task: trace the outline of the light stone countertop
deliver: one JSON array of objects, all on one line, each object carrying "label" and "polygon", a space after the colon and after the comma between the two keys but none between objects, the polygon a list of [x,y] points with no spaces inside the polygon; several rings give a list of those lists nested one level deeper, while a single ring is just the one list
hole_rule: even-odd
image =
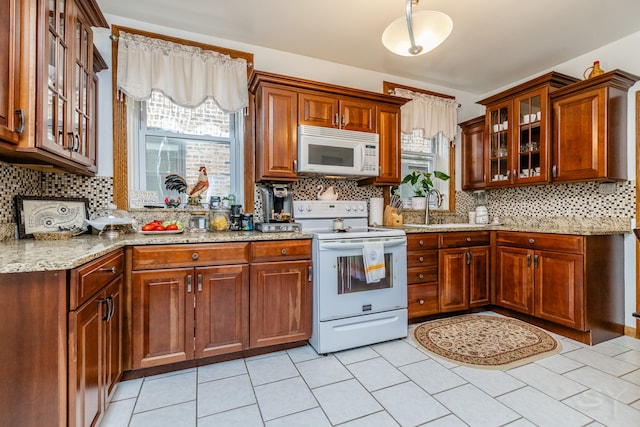
[{"label": "light stone countertop", "polygon": [[191,233],[187,231],[179,234],[155,235],[144,235],[140,233],[122,234],[119,238],[111,239],[94,235],[81,235],[65,240],[53,240],[47,241],[30,239],[12,240],[5,241],[0,243],[0,273],[64,270],[75,268],[119,248],[136,245],[175,244],[257,241],[311,239],[311,234],[296,232],[263,233],[259,231],[219,232],[205,232]]},{"label": "light stone countertop", "polygon": [[[207,243],[226,242],[311,239],[313,234],[295,232],[265,233],[255,231],[191,233],[187,231],[179,234],[155,235],[144,235],[140,233],[124,234],[117,238],[111,239],[94,235],[80,235],[67,240],[37,241],[33,239],[9,240],[0,243],[0,273],[23,272],[72,269],[119,248],[136,245]],[[580,235],[595,235],[626,234],[632,232],[630,218],[547,218],[513,217],[502,219],[502,225],[472,225],[459,223],[454,225],[436,224],[431,226],[404,224],[402,228],[407,234],[431,232],[476,231],[509,231]]]}]

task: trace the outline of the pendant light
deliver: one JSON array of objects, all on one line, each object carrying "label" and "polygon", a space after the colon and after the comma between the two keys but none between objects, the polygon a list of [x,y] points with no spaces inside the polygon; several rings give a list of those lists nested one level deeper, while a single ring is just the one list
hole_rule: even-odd
[{"label": "pendant light", "polygon": [[406,56],[416,56],[424,54],[432,50],[441,44],[450,34],[453,27],[453,23],[450,17],[442,12],[429,10],[412,13],[412,6],[414,2],[417,4],[419,0],[406,0],[406,17],[401,17],[392,22],[383,32],[382,39],[384,46],[392,52],[399,55]]}]

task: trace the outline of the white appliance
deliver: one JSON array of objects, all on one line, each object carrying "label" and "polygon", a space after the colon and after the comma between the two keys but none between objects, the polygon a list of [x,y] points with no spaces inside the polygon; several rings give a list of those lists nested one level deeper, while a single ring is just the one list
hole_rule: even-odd
[{"label": "white appliance", "polygon": [[379,134],[322,127],[299,125],[298,130],[298,174],[307,175],[360,177],[379,176]]},{"label": "white appliance", "polygon": [[[294,215],[303,232],[313,233],[313,318],[312,335],[309,341],[319,355],[394,339],[406,337],[408,320],[407,303],[406,237],[403,230],[367,228],[367,201],[293,201]],[[365,242],[382,242],[385,264],[385,277],[378,282],[368,283],[364,275],[363,248]],[[333,231],[335,218],[342,218],[342,231]]]}]

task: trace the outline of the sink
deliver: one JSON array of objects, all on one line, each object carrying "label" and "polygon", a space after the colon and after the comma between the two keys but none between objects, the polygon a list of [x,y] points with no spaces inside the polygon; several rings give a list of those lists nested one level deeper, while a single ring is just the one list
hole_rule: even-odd
[{"label": "sink", "polygon": [[459,223],[446,223],[444,224],[403,224],[403,228],[416,228],[437,229],[460,228],[468,228],[485,227],[490,224],[481,224]]}]

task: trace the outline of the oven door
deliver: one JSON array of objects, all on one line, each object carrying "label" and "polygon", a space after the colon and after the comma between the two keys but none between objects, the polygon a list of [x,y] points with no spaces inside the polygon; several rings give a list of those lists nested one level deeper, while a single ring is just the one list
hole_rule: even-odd
[{"label": "oven door", "polygon": [[[317,298],[318,320],[323,321],[399,309],[407,308],[406,240],[406,236],[393,236],[395,237],[350,238],[319,240],[317,247],[317,262],[315,266],[314,283]],[[368,283],[364,274],[363,253],[363,245],[365,241],[382,241],[384,246],[385,277],[378,282]]]}]

